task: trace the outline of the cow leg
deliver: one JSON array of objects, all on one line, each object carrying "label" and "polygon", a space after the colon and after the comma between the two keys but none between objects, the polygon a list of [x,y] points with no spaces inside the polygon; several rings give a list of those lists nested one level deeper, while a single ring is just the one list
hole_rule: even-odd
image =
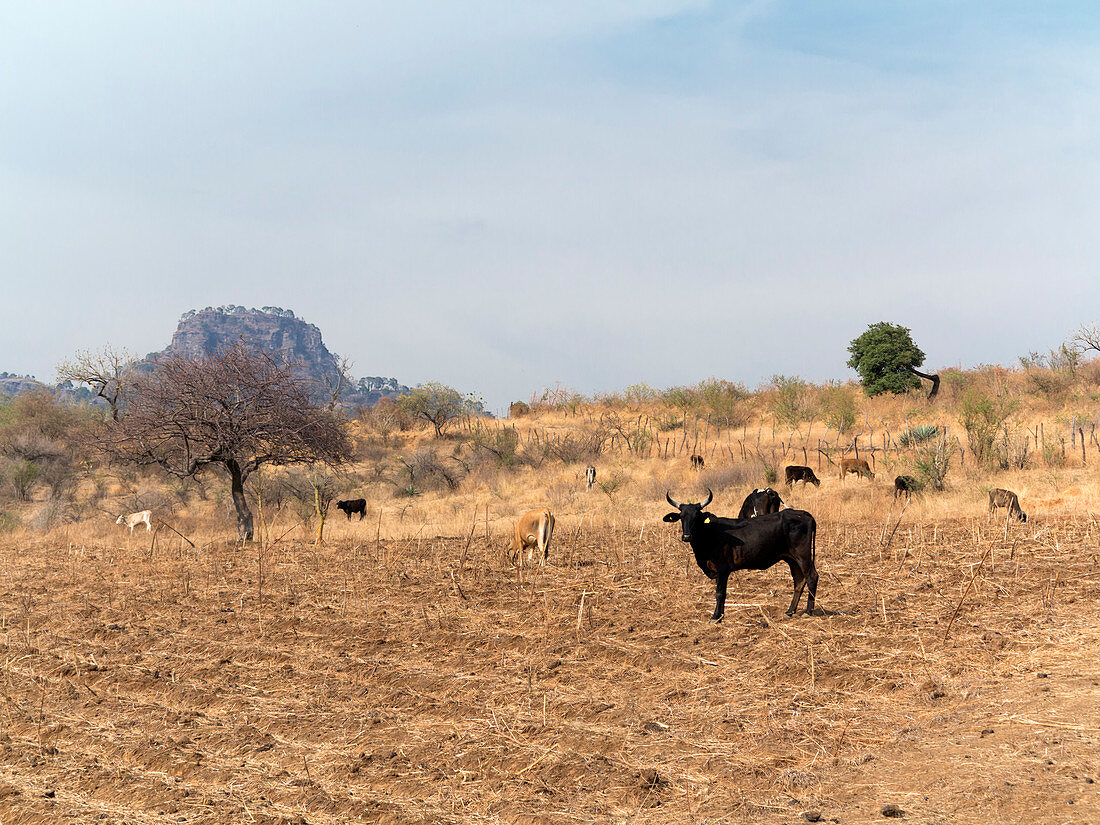
[{"label": "cow leg", "polygon": [[[365,515],[365,509],[359,512],[359,520],[362,521]],[[350,513],[349,515],[349,521],[350,519]]]},{"label": "cow leg", "polygon": [[711,618],[711,622],[719,622],[723,619],[727,590],[727,583],[730,572],[727,571],[723,572],[718,572],[716,579],[716,604],[714,613]]},{"label": "cow leg", "polygon": [[792,575],[794,590],[792,601],[790,606],[786,612],[786,615],[791,616],[795,613],[799,602],[806,584],[807,578],[802,569],[800,564],[794,559],[787,559],[788,564]]},{"label": "cow leg", "polygon": [[812,615],[815,607],[816,591],[819,576],[815,568],[812,568],[806,578],[807,590],[807,605],[805,611],[806,614]]}]

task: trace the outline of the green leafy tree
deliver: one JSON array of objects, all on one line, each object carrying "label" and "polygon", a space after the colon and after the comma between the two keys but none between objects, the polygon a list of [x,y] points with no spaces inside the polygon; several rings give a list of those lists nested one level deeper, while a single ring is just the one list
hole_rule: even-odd
[{"label": "green leafy tree", "polygon": [[478,399],[471,395],[464,395],[455,389],[437,382],[428,382],[399,397],[397,401],[398,408],[413,417],[418,418],[432,424],[437,438],[442,437],[447,426],[455,420],[465,415],[475,413],[479,407]]},{"label": "green leafy tree", "polygon": [[865,393],[869,396],[887,393],[901,394],[920,387],[920,379],[930,380],[933,384],[928,396],[931,401],[938,393],[940,380],[938,375],[920,372],[917,368],[922,365],[926,355],[913,341],[908,328],[884,322],[869,325],[866,331],[851,341],[848,350],[852,355],[846,364],[859,374]]}]

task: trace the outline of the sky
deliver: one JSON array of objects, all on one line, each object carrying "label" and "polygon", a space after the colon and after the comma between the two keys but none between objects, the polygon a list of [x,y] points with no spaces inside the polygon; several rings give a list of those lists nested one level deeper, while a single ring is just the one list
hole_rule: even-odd
[{"label": "sky", "polygon": [[718,377],[756,387],[778,374],[818,381],[852,378],[846,345],[872,322],[908,326],[931,368],[1015,362],[1019,355],[1055,348],[1082,324],[1100,320],[1100,7],[1088,2],[798,2],[669,0],[316,2],[65,2],[0,4],[0,369],[53,381],[59,361],[108,343],[142,354],[166,347],[182,312],[226,304],[285,307],[321,329],[328,348],[353,362],[352,374],[391,376],[408,385],[436,380],[479,395],[494,412],[558,384],[589,395],[643,383],[662,388]]}]

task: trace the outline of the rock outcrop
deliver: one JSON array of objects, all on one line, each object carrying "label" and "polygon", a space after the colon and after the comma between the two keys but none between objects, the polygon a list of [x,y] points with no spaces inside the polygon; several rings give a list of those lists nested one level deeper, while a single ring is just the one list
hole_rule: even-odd
[{"label": "rock outcrop", "polygon": [[149,361],[172,354],[200,358],[241,341],[274,355],[285,363],[297,363],[307,377],[324,384],[330,384],[339,378],[339,360],[323,343],[321,332],[317,327],[296,317],[293,312],[275,307],[252,309],[231,305],[190,311],[182,316],[171,343],[165,350],[147,356]]}]

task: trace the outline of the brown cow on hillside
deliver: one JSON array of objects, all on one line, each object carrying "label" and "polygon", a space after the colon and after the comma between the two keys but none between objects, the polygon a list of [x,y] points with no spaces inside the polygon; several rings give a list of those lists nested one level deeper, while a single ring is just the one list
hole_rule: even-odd
[{"label": "brown cow on hillside", "polygon": [[996,509],[1000,507],[1006,507],[1009,515],[1015,517],[1019,522],[1027,522],[1027,515],[1020,507],[1017,495],[1011,491],[999,488],[994,488],[989,491],[989,508],[987,518],[987,522]]},{"label": "brown cow on hillside", "polygon": [[523,567],[523,550],[528,550],[527,562],[531,563],[536,547],[539,552],[539,566],[545,565],[547,559],[555,521],[549,509],[545,508],[528,510],[516,522],[510,548],[516,564]]},{"label": "brown cow on hillside", "polygon": [[862,478],[866,476],[873,480],[874,475],[865,459],[853,458],[841,459],[840,466],[840,478],[842,482],[848,474],[855,474]]}]

